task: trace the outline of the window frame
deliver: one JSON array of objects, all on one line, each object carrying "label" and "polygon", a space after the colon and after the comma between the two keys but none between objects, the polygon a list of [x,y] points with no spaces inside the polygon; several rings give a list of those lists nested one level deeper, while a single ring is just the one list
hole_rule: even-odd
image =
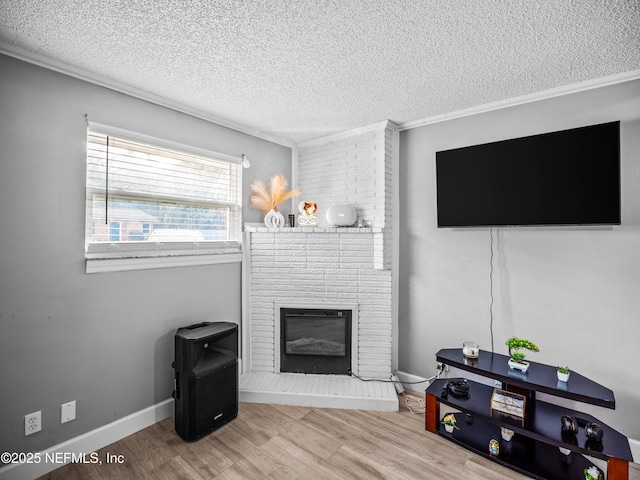
[{"label": "window frame", "polygon": [[[95,273],[216,264],[242,262],[242,167],[238,171],[237,187],[240,191],[234,207],[239,215],[238,230],[235,234],[238,240],[214,240],[199,242],[190,241],[180,242],[148,242],[130,241],[89,243],[88,223],[91,213],[88,199],[91,192],[95,193],[95,188],[88,185],[86,170],[85,174],[85,250],[86,274]],[[90,132],[111,136],[155,147],[213,159],[234,164],[241,165],[241,158],[120,128],[91,121],[87,123],[87,139]],[[88,141],[85,147],[85,169],[88,168]]]}]

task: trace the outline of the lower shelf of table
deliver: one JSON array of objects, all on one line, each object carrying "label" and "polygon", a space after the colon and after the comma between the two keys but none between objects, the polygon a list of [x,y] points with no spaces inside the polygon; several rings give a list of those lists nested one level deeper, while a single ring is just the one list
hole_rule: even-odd
[{"label": "lower shelf of table", "polygon": [[[592,416],[585,413],[541,401],[529,401],[526,408],[527,414],[527,420],[524,426],[520,419],[503,415],[494,415],[490,408],[492,395],[494,388],[468,380],[469,390],[469,398],[459,398],[449,395],[445,398],[440,397],[440,393],[446,384],[446,380],[440,379],[433,382],[426,391],[443,409],[449,408],[471,413],[477,418],[482,418],[496,427],[508,426],[518,434],[546,444],[565,447],[581,454],[607,461],[612,457],[626,461],[633,461],[628,439],[619,432]],[[604,432],[604,436],[601,442],[594,442],[585,437],[584,426],[589,422],[596,422],[601,426]],[[566,435],[561,428],[561,418],[564,414],[576,418],[580,428],[576,435]]]},{"label": "lower shelf of table", "polygon": [[[438,424],[437,434],[474,452],[516,471],[533,478],[552,480],[559,480],[584,479],[584,469],[594,465],[589,460],[579,453],[572,452],[568,455],[564,455],[557,447],[517,434],[508,442],[502,439],[500,427],[485,420],[481,417],[472,417],[472,423],[467,423],[465,413],[455,413],[459,429],[447,434],[443,425]],[[498,456],[489,455],[489,442],[493,439],[498,440],[500,448]]]}]

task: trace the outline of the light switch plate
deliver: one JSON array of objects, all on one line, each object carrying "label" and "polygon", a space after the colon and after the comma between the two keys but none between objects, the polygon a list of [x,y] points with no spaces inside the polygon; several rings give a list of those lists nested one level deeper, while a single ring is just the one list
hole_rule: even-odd
[{"label": "light switch plate", "polygon": [[65,423],[76,419],[76,400],[69,402],[61,405],[61,423]]}]

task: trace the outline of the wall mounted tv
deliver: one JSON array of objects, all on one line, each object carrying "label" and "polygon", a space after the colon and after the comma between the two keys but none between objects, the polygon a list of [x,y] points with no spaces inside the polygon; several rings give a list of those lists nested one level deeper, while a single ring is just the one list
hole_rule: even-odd
[{"label": "wall mounted tv", "polygon": [[575,225],[619,225],[621,220],[619,121],[555,132],[436,152],[437,204],[438,227],[527,226]]}]

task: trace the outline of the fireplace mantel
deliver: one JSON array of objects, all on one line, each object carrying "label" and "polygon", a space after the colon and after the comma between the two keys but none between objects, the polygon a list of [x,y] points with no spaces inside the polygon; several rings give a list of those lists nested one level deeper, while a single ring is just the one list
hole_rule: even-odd
[{"label": "fireplace mantel", "polygon": [[383,233],[384,229],[377,227],[326,227],[322,226],[286,227],[282,227],[274,228],[270,227],[246,224],[245,227],[245,232],[272,233],[347,233],[378,234]]}]

